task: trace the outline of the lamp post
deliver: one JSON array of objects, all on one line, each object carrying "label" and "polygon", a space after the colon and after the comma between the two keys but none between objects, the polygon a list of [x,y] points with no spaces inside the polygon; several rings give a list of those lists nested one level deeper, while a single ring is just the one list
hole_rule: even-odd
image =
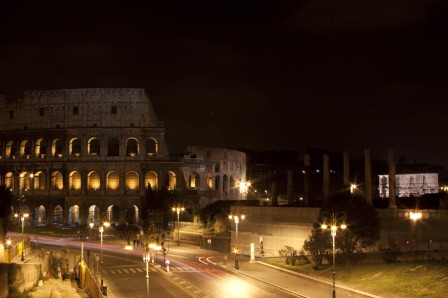
[{"label": "lamp post", "polygon": [[347,228],[345,221],[346,220],[346,216],[344,212],[339,212],[335,214],[334,212],[330,213],[326,212],[322,212],[321,217],[323,222],[321,226],[322,229],[325,230],[329,229],[331,231],[332,241],[333,264],[333,271],[332,275],[333,283],[333,289],[332,287],[333,296],[331,297],[336,298],[335,275],[335,261],[336,263],[335,256],[336,252],[335,247],[335,238],[338,230],[343,230]]},{"label": "lamp post", "polygon": [[251,183],[249,182],[239,182],[239,191],[242,196],[243,199],[246,199],[247,197],[248,190],[251,185]]},{"label": "lamp post", "polygon": [[178,239],[177,244],[179,247],[180,243],[180,212],[182,212],[186,209],[183,207],[176,206],[178,207],[172,207],[172,211],[177,213],[177,223],[178,235]]},{"label": "lamp post", "polygon": [[10,251],[11,243],[12,243],[10,239],[9,238],[6,242],[7,246],[7,254],[8,258],[7,259],[7,263],[11,263],[11,258]]},{"label": "lamp post", "polygon": [[104,228],[109,226],[110,225],[109,222],[104,222],[102,226],[99,227],[100,236],[101,246],[101,263],[100,261],[101,268],[100,275],[101,281],[100,285],[102,292],[106,289],[105,288],[103,282],[103,236]]},{"label": "lamp post", "polygon": [[235,247],[234,251],[235,255],[235,269],[237,270],[239,269],[237,257],[238,251],[238,226],[239,222],[245,219],[245,215],[237,216],[239,215],[229,215],[229,219],[232,221],[233,220],[235,224]]},{"label": "lamp post", "polygon": [[418,248],[417,242],[419,237],[418,238],[417,227],[417,221],[422,219],[422,212],[417,210],[415,210],[409,212],[409,219],[410,217],[413,232],[414,242],[415,242],[414,249],[417,250]]},{"label": "lamp post", "polygon": [[25,251],[24,234],[24,226],[25,218],[29,217],[29,214],[26,213],[21,215],[16,213],[16,214],[13,215],[18,218],[20,217],[21,225],[21,232],[22,250],[21,261],[23,261],[25,260],[24,249]]}]

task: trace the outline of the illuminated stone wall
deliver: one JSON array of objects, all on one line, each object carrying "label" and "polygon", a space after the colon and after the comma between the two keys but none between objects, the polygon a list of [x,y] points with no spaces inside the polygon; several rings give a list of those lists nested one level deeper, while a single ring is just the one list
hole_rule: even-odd
[{"label": "illuminated stone wall", "polygon": [[[408,197],[412,196],[417,197],[421,196],[425,194],[438,193],[439,189],[438,173],[416,173],[414,174],[399,174],[395,175],[396,179],[395,181],[396,193],[398,197]],[[389,175],[379,175],[379,191],[380,197],[385,198],[389,198]]]}]

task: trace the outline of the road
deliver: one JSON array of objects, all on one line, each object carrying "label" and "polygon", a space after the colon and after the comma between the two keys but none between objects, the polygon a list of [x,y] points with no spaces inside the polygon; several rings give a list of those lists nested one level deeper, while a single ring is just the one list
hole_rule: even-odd
[{"label": "road", "polygon": [[[164,266],[163,254],[158,256],[155,263],[149,265],[149,279],[146,279],[146,268],[142,258],[143,249],[139,248],[129,251],[124,250],[124,246],[117,245],[117,242],[106,241],[103,245],[103,277],[104,283],[108,288],[108,296],[112,298],[131,297],[164,297],[230,297],[234,298],[241,297],[331,297],[331,287],[309,279],[292,276],[286,273],[281,273],[276,269],[252,265],[248,261],[240,263],[240,271],[233,270],[233,258],[228,262],[223,254],[198,249],[197,247],[185,245],[171,247],[167,254],[167,258],[170,262],[170,269],[167,273]],[[91,271],[96,273],[96,277],[101,277],[94,260],[94,254],[99,255],[101,246],[99,242],[83,242],[84,259],[90,264]],[[74,250],[81,250],[79,241],[39,236],[39,245],[52,245],[67,246]],[[350,292],[338,290],[338,298],[366,297]],[[87,251],[91,252],[87,259]]]}]

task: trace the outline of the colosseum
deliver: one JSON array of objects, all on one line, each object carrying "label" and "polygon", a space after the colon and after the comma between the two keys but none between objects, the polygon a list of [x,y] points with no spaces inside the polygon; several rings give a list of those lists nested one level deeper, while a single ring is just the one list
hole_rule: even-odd
[{"label": "colosseum", "polygon": [[26,91],[22,99],[10,100],[0,95],[0,184],[10,189],[14,198],[13,207],[15,212],[29,212],[33,225],[84,225],[91,222],[97,224],[106,218],[114,224],[136,223],[141,220],[139,213],[141,199],[145,197],[148,184],[155,191],[168,190],[174,203],[196,204],[196,208],[217,200],[235,199],[242,198],[237,188],[238,182],[246,180],[246,157],[243,152],[220,148],[188,147],[185,154],[180,156],[171,156],[167,147],[163,122],[158,121],[149,97],[144,89],[75,89]]}]

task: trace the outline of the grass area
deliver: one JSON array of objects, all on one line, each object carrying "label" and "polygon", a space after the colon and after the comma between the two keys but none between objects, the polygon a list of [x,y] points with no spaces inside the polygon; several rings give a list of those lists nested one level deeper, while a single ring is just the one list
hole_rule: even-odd
[{"label": "grass area", "polygon": [[[448,261],[432,261],[416,262],[399,262],[388,264],[383,263],[379,264],[368,264],[344,266],[336,266],[336,283],[385,297],[447,297],[448,289]],[[280,267],[312,276],[326,279],[332,282],[332,265],[327,265],[321,270],[315,271],[310,264],[295,266],[287,265],[282,261],[276,261],[267,259],[267,262]]]}]

